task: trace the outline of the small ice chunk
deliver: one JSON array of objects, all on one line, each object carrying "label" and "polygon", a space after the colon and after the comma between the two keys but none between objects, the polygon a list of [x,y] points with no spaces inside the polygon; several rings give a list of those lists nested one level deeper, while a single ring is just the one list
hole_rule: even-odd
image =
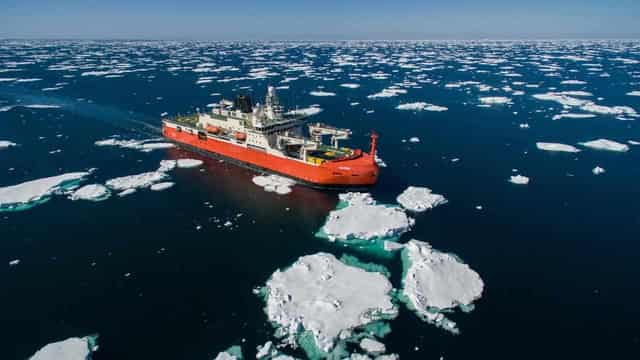
[{"label": "small ice chunk", "polygon": [[405,209],[417,212],[422,212],[447,203],[448,202],[443,195],[432,193],[432,190],[426,187],[419,187],[409,186],[404,192],[397,197],[397,202],[405,208]]},{"label": "small ice chunk", "polygon": [[458,307],[470,309],[473,302],[481,297],[485,285],[477,273],[455,256],[435,250],[427,243],[411,239],[404,247],[402,254],[404,276],[402,280],[403,287],[401,299],[424,320],[434,323],[454,333],[458,332],[455,323],[445,318],[442,312]]},{"label": "small ice chunk", "polygon": [[69,195],[68,198],[75,201],[77,200],[100,201],[105,200],[110,197],[110,192],[108,188],[100,184],[90,184],[79,188]]},{"label": "small ice chunk", "polygon": [[6,148],[16,146],[17,144],[10,141],[4,140],[0,140],[0,150]]},{"label": "small ice chunk", "polygon": [[630,92],[629,92],[625,95],[632,96],[640,96],[640,91],[632,91]]},{"label": "small ice chunk", "polygon": [[593,118],[597,116],[593,114],[584,114],[568,113],[564,113],[562,114],[554,115],[552,119],[555,120],[559,120],[564,118],[575,119],[580,119]]},{"label": "small ice chunk", "polygon": [[517,175],[513,176],[510,176],[509,182],[514,184],[521,185],[526,185],[528,184],[530,179],[528,177],[521,175]]},{"label": "small ice chunk", "polygon": [[365,338],[360,341],[360,347],[365,351],[370,354],[375,355],[381,354],[385,352],[386,348],[384,344],[378,341],[369,338]]},{"label": "small ice chunk", "polygon": [[419,143],[420,141],[421,140],[417,137],[411,137],[409,140],[409,142],[414,143]]},{"label": "small ice chunk", "polygon": [[67,339],[59,342],[51,343],[42,348],[29,358],[29,360],[90,360],[92,352],[96,351],[97,347],[97,336],[86,336],[88,337],[78,338],[76,337]]},{"label": "small ice chunk", "polygon": [[447,111],[449,108],[441,106],[425,103],[427,102],[415,102],[413,103],[405,103],[399,105],[395,108],[399,110],[422,111],[429,111],[438,112]]},{"label": "small ice chunk", "polygon": [[202,160],[192,159],[178,159],[177,162],[177,167],[180,168],[192,168],[201,166],[204,162]]},{"label": "small ice chunk", "polygon": [[336,94],[332,92],[320,91],[311,91],[309,94],[313,96],[319,97],[323,97],[336,96]]},{"label": "small ice chunk", "polygon": [[214,360],[243,360],[243,355],[240,346],[235,345],[237,346],[232,346],[228,349],[224,351],[219,353]]},{"label": "small ice chunk", "polygon": [[512,100],[511,99],[507,97],[496,96],[494,97],[480,97],[479,99],[482,104],[489,105],[494,105],[494,104],[498,105],[511,104]]},{"label": "small ice chunk", "polygon": [[292,110],[287,112],[286,114],[289,115],[311,116],[315,115],[323,111],[323,109],[317,106],[313,106],[305,108]]},{"label": "small ice chunk", "polygon": [[173,182],[159,182],[161,183],[156,183],[150,186],[150,189],[153,191],[162,191],[170,188],[174,186],[176,184]]},{"label": "small ice chunk", "polygon": [[598,175],[601,174],[605,172],[605,169],[599,166],[597,166],[591,170],[594,175]]},{"label": "small ice chunk", "polygon": [[313,255],[303,256],[287,269],[274,272],[264,287],[264,291],[267,304],[265,309],[268,319],[278,327],[277,333],[283,335],[285,344],[293,346],[299,345],[297,339],[304,331],[312,337],[315,347],[325,352],[331,351],[340,334],[379,320],[393,318],[399,313],[391,298],[392,285],[382,273],[366,271],[358,267],[346,265],[329,253],[318,253]]},{"label": "small ice chunk", "polygon": [[291,187],[295,185],[295,181],[288,178],[276,175],[262,175],[258,176],[255,176],[252,180],[253,183],[261,187],[268,192],[275,192],[276,194],[283,195],[290,193],[292,191]]},{"label": "small ice chunk", "polygon": [[19,259],[15,259],[10,261],[9,262],[9,266],[15,266],[19,264],[21,260]]},{"label": "small ice chunk", "polygon": [[120,177],[112,179],[106,181],[105,185],[113,190],[121,191],[129,189],[134,189],[145,188],[149,187],[153,184],[161,181],[169,177],[163,172],[157,171],[148,172],[139,174]]},{"label": "small ice chunk", "polygon": [[559,143],[553,143],[537,142],[536,147],[541,150],[547,151],[560,152],[566,152],[575,153],[580,152],[580,150],[573,146]]},{"label": "small ice chunk", "polygon": [[125,190],[118,193],[117,195],[120,197],[124,197],[132,194],[136,192],[137,190],[135,188],[132,188]]},{"label": "small ice chunk", "polygon": [[343,87],[351,89],[355,89],[360,87],[360,85],[359,84],[351,83],[343,83],[345,84],[340,84],[341,87]]},{"label": "small ice chunk", "polygon": [[375,160],[376,164],[380,167],[387,167],[387,164],[379,157],[377,153],[375,155]]},{"label": "small ice chunk", "polygon": [[586,142],[580,142],[579,144],[586,147],[598,150],[612,151],[617,152],[625,152],[629,151],[629,146],[625,144],[619,143],[611,140],[605,139],[599,139]]}]

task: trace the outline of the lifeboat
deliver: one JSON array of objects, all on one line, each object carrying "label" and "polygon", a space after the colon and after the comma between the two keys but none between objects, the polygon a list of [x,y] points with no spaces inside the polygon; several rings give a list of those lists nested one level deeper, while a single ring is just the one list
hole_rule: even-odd
[{"label": "lifeboat", "polygon": [[214,126],[210,125],[206,127],[207,132],[214,134],[218,134],[220,132],[220,128],[216,126]]},{"label": "lifeboat", "polygon": [[236,132],[235,134],[235,138],[240,141],[245,141],[246,139],[246,133],[242,132]]}]

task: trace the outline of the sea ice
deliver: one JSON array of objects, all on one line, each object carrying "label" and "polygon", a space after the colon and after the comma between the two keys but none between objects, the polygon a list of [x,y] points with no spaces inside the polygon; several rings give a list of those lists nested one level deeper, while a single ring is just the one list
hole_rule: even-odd
[{"label": "sea ice", "polygon": [[359,84],[349,83],[345,83],[340,85],[342,87],[353,89],[359,88],[360,86]]},{"label": "sea ice", "polygon": [[629,150],[629,146],[625,144],[620,143],[606,139],[598,139],[593,141],[583,142],[578,143],[583,146],[598,150],[612,151],[617,152],[626,152]]},{"label": "sea ice", "polygon": [[81,187],[69,195],[69,199],[73,200],[77,200],[100,201],[105,200],[110,197],[110,192],[108,188],[100,184],[90,184]]},{"label": "sea ice", "polygon": [[10,141],[2,140],[0,140],[0,149],[8,148],[9,147],[16,146],[17,144]]},{"label": "sea ice", "polygon": [[516,175],[514,176],[510,176],[509,182],[514,184],[521,185],[526,185],[528,184],[530,179],[528,177],[520,175]]},{"label": "sea ice", "polygon": [[292,191],[291,187],[295,185],[295,181],[288,178],[276,175],[261,175],[253,177],[252,182],[257,185],[264,188],[265,191],[270,192],[275,192],[276,194],[283,195],[290,193]]},{"label": "sea ice", "polygon": [[386,348],[384,344],[378,341],[369,338],[365,338],[360,341],[360,347],[365,351],[370,354],[375,355],[381,354],[385,352]]},{"label": "sea ice", "polygon": [[419,143],[420,141],[421,140],[417,137],[411,137],[409,140],[409,142],[414,143]]},{"label": "sea ice", "polygon": [[405,246],[402,252],[403,272],[401,300],[422,319],[436,324],[451,332],[458,333],[455,323],[445,318],[442,312],[458,307],[468,310],[472,308],[472,303],[481,297],[485,285],[477,273],[455,256],[435,250],[427,243],[411,239]]},{"label": "sea ice", "polygon": [[180,168],[192,168],[201,166],[204,162],[202,160],[192,159],[178,159],[177,162],[177,167]]},{"label": "sea ice", "polygon": [[553,143],[537,142],[536,147],[541,150],[547,151],[560,152],[565,152],[576,153],[581,151],[575,147],[571,145],[564,144],[558,143]]},{"label": "sea ice", "polygon": [[307,353],[330,353],[338,341],[350,336],[351,331],[373,322],[397,317],[398,311],[391,298],[392,285],[382,273],[366,271],[358,267],[346,265],[327,252],[300,257],[293,265],[283,271],[277,270],[267,282],[262,291],[267,303],[265,310],[269,319],[277,328],[276,334],[293,347],[300,345]]},{"label": "sea ice", "polygon": [[28,359],[30,360],[91,360],[92,356],[91,355],[97,348],[97,336],[89,336],[81,338],[70,338],[63,341],[48,344],[39,350]]},{"label": "sea ice", "polygon": [[426,187],[419,187],[409,186],[404,192],[397,197],[397,202],[409,211],[422,212],[431,209],[448,202],[443,195],[432,193],[432,190]]},{"label": "sea ice", "polygon": [[170,188],[174,186],[176,184],[173,182],[159,182],[161,183],[156,183],[150,186],[150,189],[153,191],[162,191]]},{"label": "sea ice", "polygon": [[323,111],[323,109],[319,107],[315,106],[305,108],[292,110],[287,112],[288,115],[294,115],[311,116],[315,115]]},{"label": "sea ice", "polygon": [[171,143],[163,142],[157,142],[161,140],[157,138],[153,139],[133,140],[123,140],[116,138],[108,138],[110,139],[100,140],[95,142],[95,146],[111,146],[139,150],[145,152],[149,152],[158,149],[163,149],[175,147],[175,145]]},{"label": "sea ice", "polygon": [[406,215],[403,209],[397,206],[378,204],[373,199],[369,193],[351,193],[339,194],[340,201],[337,209],[330,212],[324,225],[317,235],[327,238],[331,241],[339,240],[344,241],[356,239],[361,240],[380,239],[396,237],[409,230],[414,223],[413,219]]},{"label": "sea ice", "polygon": [[510,98],[498,96],[494,96],[496,97],[480,97],[479,99],[482,104],[489,105],[497,104],[498,105],[511,104],[512,102]]},{"label": "sea ice", "polygon": [[226,350],[222,352],[219,353],[214,360],[243,360],[243,355],[240,346],[235,345],[237,346],[232,346]]},{"label": "sea ice", "polygon": [[591,170],[594,175],[598,175],[601,174],[605,172],[605,169],[599,166],[597,166]]},{"label": "sea ice", "polygon": [[59,191],[67,189],[77,184],[90,174],[90,172],[75,172],[29,181],[16,185],[4,187],[0,187],[0,211],[18,211],[25,210],[42,203],[48,201],[51,195]]},{"label": "sea ice", "polygon": [[320,97],[324,97],[335,96],[336,94],[332,92],[320,91],[311,91],[309,94],[313,96]]},{"label": "sea ice", "polygon": [[555,120],[559,120],[564,118],[577,119],[593,118],[597,116],[593,114],[582,114],[568,113],[564,113],[562,114],[554,115],[552,119]]},{"label": "sea ice", "polygon": [[122,191],[130,189],[134,189],[145,188],[149,187],[153,184],[161,181],[167,178],[169,176],[163,172],[157,171],[153,171],[144,173],[120,177],[112,179],[105,182],[106,186],[113,190]]},{"label": "sea ice", "polygon": [[438,112],[447,111],[448,109],[447,107],[439,106],[431,104],[424,102],[417,102],[413,103],[408,103],[397,105],[396,109],[400,110],[423,111],[431,111]]},{"label": "sea ice", "polygon": [[630,92],[629,92],[625,95],[632,96],[640,96],[640,91],[632,91]]}]

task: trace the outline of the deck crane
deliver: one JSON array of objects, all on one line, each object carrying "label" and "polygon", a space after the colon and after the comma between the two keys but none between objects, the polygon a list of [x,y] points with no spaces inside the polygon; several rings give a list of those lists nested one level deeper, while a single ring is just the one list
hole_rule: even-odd
[{"label": "deck crane", "polygon": [[351,130],[338,128],[324,124],[317,122],[319,123],[309,124],[308,126],[311,137],[317,142],[320,143],[322,142],[322,136],[331,135],[331,144],[334,148],[338,148],[338,140],[345,140],[349,139],[350,135],[352,134]]}]

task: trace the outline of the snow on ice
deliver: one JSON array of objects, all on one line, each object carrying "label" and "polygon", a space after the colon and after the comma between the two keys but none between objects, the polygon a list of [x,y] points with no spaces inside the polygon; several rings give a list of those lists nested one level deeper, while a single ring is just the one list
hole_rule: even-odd
[{"label": "snow on ice", "polygon": [[575,147],[571,145],[563,144],[559,143],[555,143],[537,142],[536,147],[541,150],[547,151],[558,152],[563,152],[576,153],[581,151]]},{"label": "snow on ice", "polygon": [[74,185],[83,180],[86,176],[90,175],[90,172],[74,172],[25,182],[17,185],[4,187],[0,187],[0,211],[16,211],[25,210],[49,200],[50,196]]},{"label": "snow on ice", "polygon": [[510,183],[520,185],[526,185],[528,184],[530,179],[528,177],[521,175],[517,175],[513,176],[510,176],[509,181]]},{"label": "snow on ice", "polygon": [[97,350],[97,336],[86,336],[88,337],[78,338],[76,337],[67,339],[63,341],[48,344],[39,350],[28,359],[31,360],[90,360],[93,352]]},{"label": "snow on ice", "polygon": [[252,182],[257,185],[263,188],[268,192],[275,192],[276,194],[283,195],[290,193],[292,191],[291,187],[295,185],[295,181],[288,178],[276,175],[261,175],[253,177]]},{"label": "snow on ice", "polygon": [[629,150],[629,146],[625,144],[619,143],[611,140],[605,139],[598,139],[594,140],[585,142],[580,142],[579,144],[586,147],[598,150],[601,150],[617,152],[626,152]]},{"label": "snow on ice", "polygon": [[397,197],[397,202],[403,207],[408,210],[418,212],[422,212],[447,203],[448,202],[443,195],[432,193],[432,190],[426,187],[419,187],[409,186],[404,192]]},{"label": "snow on ice", "polygon": [[105,200],[110,197],[111,194],[108,188],[100,184],[90,184],[81,187],[70,194],[68,198],[75,201],[77,200],[100,201]]}]

